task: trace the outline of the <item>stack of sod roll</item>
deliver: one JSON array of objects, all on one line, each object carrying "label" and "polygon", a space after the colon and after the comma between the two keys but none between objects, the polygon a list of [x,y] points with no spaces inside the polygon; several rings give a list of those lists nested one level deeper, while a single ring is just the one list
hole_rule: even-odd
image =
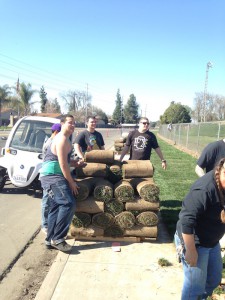
[{"label": "stack of sod roll", "polygon": [[150,161],[128,161],[121,163],[114,159],[114,151],[110,150],[92,150],[91,152],[87,152],[85,156],[85,166],[76,169],[77,179],[77,183],[79,187],[79,194],[77,197],[77,208],[70,227],[70,235],[75,236],[130,237],[157,238],[157,233],[159,202],[159,189],[154,182],[153,177],[153,167]]},{"label": "stack of sod roll", "polygon": [[114,148],[116,152],[117,150],[117,153],[121,153],[121,152],[123,149],[125,145],[126,141],[126,137],[120,137],[120,138],[114,141]]}]

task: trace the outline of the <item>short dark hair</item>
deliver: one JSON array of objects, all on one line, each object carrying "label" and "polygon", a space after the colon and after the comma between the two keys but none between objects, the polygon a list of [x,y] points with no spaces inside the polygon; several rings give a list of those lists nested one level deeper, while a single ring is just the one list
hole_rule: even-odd
[{"label": "short dark hair", "polygon": [[91,119],[92,119],[96,120],[96,116],[87,116],[86,121],[87,122]]},{"label": "short dark hair", "polygon": [[69,118],[73,118],[74,120],[74,116],[70,114],[66,114],[64,115],[60,118],[60,122],[63,123],[65,123],[66,119]]}]

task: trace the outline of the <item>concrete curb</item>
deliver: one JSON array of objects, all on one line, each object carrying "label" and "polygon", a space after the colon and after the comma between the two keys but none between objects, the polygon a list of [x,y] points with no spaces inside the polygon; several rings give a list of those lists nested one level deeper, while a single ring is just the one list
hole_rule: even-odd
[{"label": "concrete curb", "polygon": [[[35,300],[51,300],[52,297],[54,293],[56,287],[60,279],[62,273],[65,267],[68,260],[70,254],[62,253],[64,252],[59,252],[49,271],[42,284],[35,298]],[[73,246],[74,246],[75,242],[75,240],[67,240],[67,243]]]}]

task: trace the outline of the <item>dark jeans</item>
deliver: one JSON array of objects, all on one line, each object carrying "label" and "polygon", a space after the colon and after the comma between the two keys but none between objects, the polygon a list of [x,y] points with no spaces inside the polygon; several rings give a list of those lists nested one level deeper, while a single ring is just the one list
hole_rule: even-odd
[{"label": "dark jeans", "polygon": [[66,236],[75,211],[75,198],[71,191],[71,190],[66,180],[62,180],[52,185],[47,190],[49,198],[50,206],[48,217],[48,231],[46,239],[46,244],[49,245],[51,244],[51,241],[56,244],[63,242],[65,237]]},{"label": "dark jeans", "polygon": [[48,227],[48,220],[49,204],[49,198],[48,193],[44,188],[43,190],[43,194],[41,206],[42,213],[41,224],[42,228],[43,228],[47,229]]}]

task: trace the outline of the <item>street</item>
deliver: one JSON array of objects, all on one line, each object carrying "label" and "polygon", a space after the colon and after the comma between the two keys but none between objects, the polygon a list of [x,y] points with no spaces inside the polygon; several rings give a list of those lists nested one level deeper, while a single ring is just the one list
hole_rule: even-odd
[{"label": "street", "polygon": [[37,230],[40,228],[41,212],[41,198],[35,198],[32,196],[27,195],[25,190],[21,190],[17,189],[11,185],[7,185],[0,194],[0,247],[1,251],[0,260],[0,276],[8,267],[14,260],[17,256],[21,252]]}]

